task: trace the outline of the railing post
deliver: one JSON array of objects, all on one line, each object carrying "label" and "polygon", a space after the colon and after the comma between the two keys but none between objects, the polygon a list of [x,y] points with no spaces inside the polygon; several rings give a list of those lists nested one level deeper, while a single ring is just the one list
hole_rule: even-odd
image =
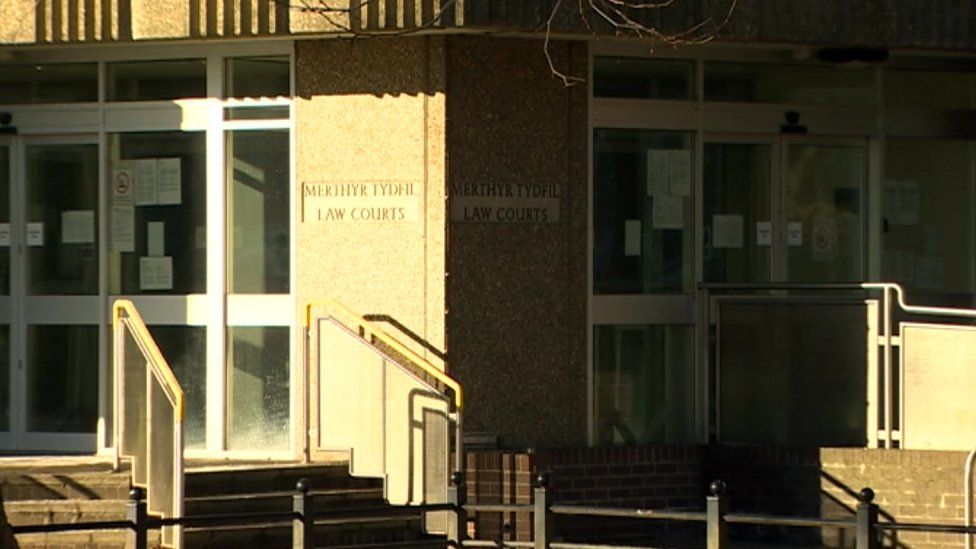
[{"label": "railing post", "polygon": [[129,493],[129,499],[126,504],[126,518],[131,524],[126,535],[126,549],[147,549],[148,527],[148,521],[144,490],[139,487],[133,487]]},{"label": "railing post", "polygon": [[533,529],[534,549],[549,549],[549,544],[551,535],[552,521],[548,489],[550,482],[550,477],[548,473],[539,473],[534,480],[534,495]]},{"label": "railing post", "polygon": [[460,548],[463,540],[467,532],[467,513],[463,506],[466,504],[467,491],[463,472],[455,471],[452,475],[451,480],[451,484],[448,488],[448,501],[454,508],[453,512],[448,522],[447,531],[448,541],[456,548]]},{"label": "railing post", "polygon": [[876,526],[878,522],[878,506],[873,503],[875,495],[874,491],[870,488],[863,488],[858,495],[859,500],[856,512],[856,549],[880,549],[880,543]]},{"label": "railing post", "polygon": [[296,484],[296,492],[293,496],[293,510],[294,514],[293,523],[293,549],[313,549],[314,545],[314,512],[313,497],[308,494],[310,487],[310,481],[306,478],[301,478]]},{"label": "railing post", "polygon": [[720,480],[715,480],[709,485],[710,494],[706,498],[706,527],[707,549],[721,549],[728,547],[727,538],[727,528],[724,516],[727,512],[728,500],[724,495],[726,490],[726,484]]}]

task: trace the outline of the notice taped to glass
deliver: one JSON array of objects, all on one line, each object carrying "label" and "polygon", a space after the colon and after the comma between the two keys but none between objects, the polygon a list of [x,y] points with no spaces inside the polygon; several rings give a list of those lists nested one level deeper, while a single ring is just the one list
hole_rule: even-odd
[{"label": "notice taped to glass", "polygon": [[452,222],[502,223],[523,224],[558,223],[560,214],[560,199],[562,192],[560,185],[544,183],[451,183],[450,188],[450,213]]}]

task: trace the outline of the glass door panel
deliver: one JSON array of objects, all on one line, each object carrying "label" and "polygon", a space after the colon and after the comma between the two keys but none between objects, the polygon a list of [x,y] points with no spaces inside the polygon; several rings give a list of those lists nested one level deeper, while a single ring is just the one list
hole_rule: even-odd
[{"label": "glass door panel", "polygon": [[10,432],[12,382],[10,367],[10,302],[9,298],[10,288],[10,203],[11,155],[9,145],[0,145],[0,297],[3,319],[0,323],[0,433]]},{"label": "glass door panel", "polygon": [[97,248],[98,204],[97,180],[98,168],[97,144],[45,144],[26,146],[27,208],[26,244],[28,295],[95,295],[98,290]]},{"label": "glass door panel", "polygon": [[773,235],[771,211],[772,144],[706,143],[704,150],[703,184],[704,188],[703,207],[704,240],[703,251],[703,277],[706,282],[766,282],[771,280],[771,261],[773,245]]},{"label": "glass door panel", "polygon": [[27,329],[27,361],[30,366],[27,373],[27,430],[33,432],[58,433],[94,433],[97,419],[98,387],[98,326],[36,325]]},{"label": "glass door panel", "polygon": [[786,225],[786,267],[788,281],[815,283],[858,282],[863,279],[864,251],[863,192],[866,175],[866,148],[862,145],[787,143],[784,175],[784,210]]}]

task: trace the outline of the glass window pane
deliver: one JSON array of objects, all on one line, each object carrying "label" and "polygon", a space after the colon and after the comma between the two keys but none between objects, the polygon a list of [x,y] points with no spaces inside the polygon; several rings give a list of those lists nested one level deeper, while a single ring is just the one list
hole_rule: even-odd
[{"label": "glass window pane", "polygon": [[9,236],[10,210],[9,206],[10,190],[10,148],[7,146],[0,146],[0,222],[6,226],[7,240],[7,245],[0,247],[0,295],[9,295],[10,281],[10,257]]},{"label": "glass window pane", "polygon": [[10,325],[0,325],[0,431],[8,431],[10,428],[10,394],[12,381],[10,375],[9,361],[10,357]]},{"label": "glass window pane", "polygon": [[288,56],[270,56],[264,57],[231,58],[226,60],[225,96],[233,98],[290,96],[290,64]]},{"label": "glass window pane", "polygon": [[92,295],[98,292],[98,248],[97,244],[98,210],[98,145],[59,145],[34,145],[26,147],[27,211],[28,232],[39,236],[27,236],[28,274],[28,290],[31,295]]},{"label": "glass window pane", "polygon": [[63,432],[94,433],[96,428],[98,393],[98,327],[92,326],[32,325],[27,328],[27,430],[35,432]]},{"label": "glass window pane", "polygon": [[0,104],[51,103],[86,102],[94,102],[98,100],[98,72],[96,63],[69,63],[65,64],[30,64],[0,65]]},{"label": "glass window pane", "polygon": [[649,59],[618,57],[596,57],[594,61],[594,97],[603,97],[690,100],[694,98],[694,63],[690,61]]},{"label": "glass window pane", "polygon": [[694,202],[692,194],[694,175],[693,134],[688,132],[596,129],[594,140],[594,292],[600,294],[691,294],[694,286]]},{"label": "glass window pane", "polygon": [[269,130],[265,131],[227,131],[226,149],[227,167],[227,254],[227,289],[229,293],[289,293],[290,227],[290,187],[289,134],[287,130]]},{"label": "glass window pane", "polygon": [[976,109],[976,73],[968,72],[950,72],[903,70],[885,70],[883,74],[885,108],[906,109]]},{"label": "glass window pane", "polygon": [[867,171],[866,151],[862,146],[790,144],[788,148],[784,212],[787,224],[793,223],[801,232],[800,242],[787,247],[787,274],[790,282],[828,283],[833,282],[861,282],[863,274],[863,240],[862,193]]},{"label": "glass window pane", "polygon": [[976,272],[976,233],[973,229],[974,205],[976,198],[976,141],[941,139],[890,138],[886,140],[885,165],[885,180],[883,190],[883,252],[882,275],[884,280],[898,282],[904,286],[911,302],[972,307]]},{"label": "glass window pane", "polygon": [[242,107],[226,107],[224,110],[224,120],[230,121],[239,120],[275,120],[288,119],[290,115],[290,108],[287,106],[244,106]]},{"label": "glass window pane", "polygon": [[289,445],[290,386],[289,379],[289,344],[290,332],[288,327],[227,327],[227,439],[228,449],[287,449]]},{"label": "glass window pane", "polygon": [[[770,211],[771,145],[705,143],[704,152],[704,195],[703,208],[705,231],[703,246],[704,279],[708,282],[761,282],[770,280],[770,254],[772,233]],[[769,241],[757,242],[757,223],[765,223],[768,228]]]},{"label": "glass window pane", "polygon": [[595,439],[600,446],[625,444],[630,445],[648,443],[686,443],[695,441],[693,333],[692,326],[670,325],[612,325],[594,327],[594,401]]},{"label": "glass window pane", "polygon": [[799,104],[863,106],[875,104],[873,70],[866,68],[819,66],[775,65],[711,62],[705,64],[705,100],[710,101],[787,103]]},{"label": "glass window pane", "polygon": [[204,448],[206,441],[206,328],[186,326],[155,326],[149,326],[150,332],[161,352],[176,376],[184,392],[185,404],[184,435],[186,448]]},{"label": "glass window pane", "polygon": [[110,250],[109,275],[109,293],[115,295],[204,293],[206,289],[206,138],[203,132],[163,132],[109,134],[110,169],[107,175],[110,200],[109,240]]},{"label": "glass window pane", "polygon": [[182,60],[121,62],[108,64],[108,101],[131,101],[162,100],[206,97],[206,59],[188,59]]}]

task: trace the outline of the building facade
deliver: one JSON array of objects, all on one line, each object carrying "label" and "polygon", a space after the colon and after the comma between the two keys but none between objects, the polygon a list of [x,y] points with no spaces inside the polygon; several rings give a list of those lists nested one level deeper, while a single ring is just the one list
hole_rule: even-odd
[{"label": "building facade", "polygon": [[420,340],[417,351],[442,363],[467,388],[466,429],[491,444],[509,448],[724,442],[783,445],[868,446],[890,443],[879,438],[879,373],[868,366],[868,310],[805,308],[798,313],[743,307],[726,313],[721,347],[706,311],[710,293],[723,284],[851,285],[869,281],[900,282],[913,302],[972,309],[976,283],[976,42],[973,2],[714,2],[695,0],[638,12],[642,26],[661,30],[667,40],[644,40],[564,8],[545,2],[368,2],[352,13],[260,0],[4,0],[0,36],[0,112],[0,237],[5,295],[0,300],[0,452],[92,452],[111,444],[111,301],[122,296],[134,300],[187,393],[187,446],[193,454],[295,456],[307,449],[306,401],[314,390],[302,368],[305,303],[328,296],[362,313],[383,316]]}]

